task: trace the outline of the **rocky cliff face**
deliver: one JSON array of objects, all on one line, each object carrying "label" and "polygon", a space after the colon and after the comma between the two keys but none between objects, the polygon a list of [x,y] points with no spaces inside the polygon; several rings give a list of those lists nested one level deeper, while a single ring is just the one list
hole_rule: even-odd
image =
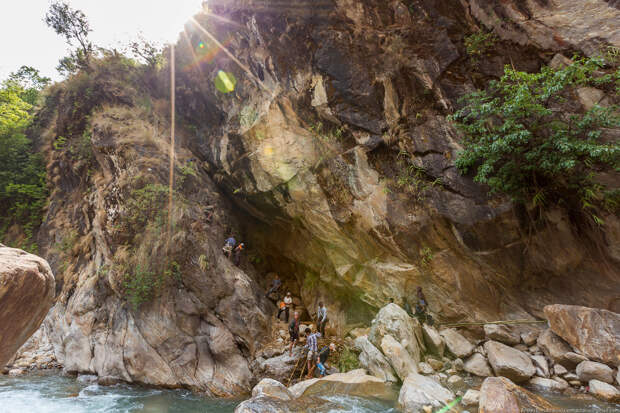
[{"label": "rocky cliff face", "polygon": [[[268,271],[278,272],[306,308],[313,309],[319,299],[327,302],[332,322],[338,325],[366,322],[391,297],[398,302],[410,297],[418,284],[424,288],[432,310],[441,320],[480,320],[541,315],[545,303],[573,303],[619,311],[620,222],[613,216],[605,217],[605,238],[598,249],[590,248],[589,234],[577,231],[566,213],[549,212],[547,227],[525,229],[521,212],[504,199],[490,199],[484,189],[456,172],[453,161],[460,148],[459,135],[446,118],[458,105],[458,98],[501,74],[506,63],[522,70],[537,70],[557,53],[594,52],[608,45],[620,46],[617,27],[619,11],[612,2],[593,0],[584,8],[567,1],[463,1],[432,0],[384,1],[323,0],[292,2],[245,0],[210,0],[208,10],[189,22],[177,46],[179,139],[176,146],[174,202],[170,212],[167,204],[168,130],[165,74],[151,77],[120,63],[122,74],[101,72],[54,89],[39,117],[53,190],[39,241],[47,258],[58,271],[57,302],[46,321],[58,360],[69,370],[165,386],[186,386],[222,396],[250,389],[250,362],[265,337],[273,307],[262,297]],[[476,60],[466,53],[464,38],[479,30],[493,30],[499,39]],[[221,243],[232,231],[251,247],[239,269],[221,254]],[[234,93],[217,93],[212,81],[220,69],[234,74],[238,81]],[[98,94],[97,104],[90,105],[85,90]],[[152,288],[142,291],[135,281],[145,279]],[[211,35],[220,40],[231,55],[213,43]],[[57,136],[71,136],[65,147]],[[170,215],[175,225],[166,227]]]}]

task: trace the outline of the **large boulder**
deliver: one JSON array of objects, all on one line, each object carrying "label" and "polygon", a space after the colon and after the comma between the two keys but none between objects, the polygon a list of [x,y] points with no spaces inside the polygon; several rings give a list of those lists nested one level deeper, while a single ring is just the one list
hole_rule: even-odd
[{"label": "large boulder", "polygon": [[374,376],[389,382],[397,382],[398,379],[390,363],[380,351],[368,340],[367,336],[360,336],[355,341],[356,348],[360,350],[359,359],[361,366],[370,372]]},{"label": "large boulder", "polygon": [[422,331],[424,340],[427,350],[427,352],[438,356],[443,357],[445,349],[445,343],[443,339],[439,333],[434,327],[427,324],[422,324]]},{"label": "large boulder", "polygon": [[615,387],[607,383],[594,379],[589,381],[589,392],[596,397],[605,401],[615,403],[620,403],[620,391]]},{"label": "large boulder", "polygon": [[263,396],[259,396],[244,401],[235,408],[234,413],[308,413],[308,406],[312,406],[317,411],[332,411],[338,408],[338,404],[319,397],[305,397],[300,399],[284,400]]},{"label": "large boulder", "polygon": [[474,406],[478,406],[479,403],[480,393],[478,390],[470,389],[468,389],[463,396],[461,402],[462,405],[467,407]]},{"label": "large boulder", "polygon": [[498,341],[505,344],[511,345],[515,345],[520,343],[521,339],[520,334],[509,327],[504,325],[498,324],[485,324],[484,329],[485,335],[488,340],[493,340]]},{"label": "large boulder", "polygon": [[392,366],[394,370],[400,379],[404,380],[409,374],[418,372],[418,367],[416,362],[414,359],[404,347],[390,335],[386,335],[382,338],[381,345],[381,349]]},{"label": "large boulder", "polygon": [[294,398],[339,393],[355,396],[374,398],[384,400],[393,400],[396,396],[394,387],[390,384],[376,377],[367,375],[364,369],[358,369],[343,373],[333,374],[320,378],[305,380],[294,385],[288,389]]},{"label": "large boulder", "polygon": [[546,378],[540,377],[533,377],[529,382],[530,385],[544,390],[551,391],[562,392],[568,388],[568,383],[563,381]]},{"label": "large boulder", "polygon": [[556,363],[558,363],[570,370],[574,369],[577,363],[568,354],[573,352],[570,347],[562,338],[558,336],[549,329],[545,329],[539,336],[537,340],[537,345],[549,359]]},{"label": "large boulder", "polygon": [[298,361],[304,354],[302,347],[295,347],[292,356],[289,356],[288,349],[281,355],[265,359],[261,357],[257,358],[254,362],[253,367],[254,373],[260,377],[270,378],[282,382],[286,382],[290,376]]},{"label": "large boulder", "polygon": [[478,413],[515,413],[541,411],[556,411],[557,407],[552,404],[543,398],[534,394],[515,384],[505,377],[488,377],[483,383],[480,391],[479,408]]},{"label": "large boulder", "polygon": [[281,383],[275,380],[268,378],[264,378],[253,388],[252,393],[252,397],[258,397],[262,396],[274,398],[281,400],[291,400],[292,396],[288,389]]},{"label": "large boulder", "polygon": [[583,361],[578,365],[576,369],[576,373],[582,382],[588,382],[591,380],[596,380],[611,384],[613,383],[613,370],[606,365],[601,363],[590,361]]},{"label": "large boulder", "polygon": [[586,357],[609,364],[620,365],[620,314],[605,310],[571,305],[561,305],[557,304],[545,306],[544,312],[549,322],[551,330],[581,352]]},{"label": "large boulder", "polygon": [[398,400],[398,405],[404,413],[417,413],[421,411],[424,406],[432,405],[436,407],[443,406],[455,398],[454,394],[432,378],[413,373],[405,379],[401,388]]},{"label": "large boulder", "polygon": [[469,358],[464,362],[464,370],[469,373],[482,377],[486,377],[493,376],[491,369],[485,357],[479,353],[476,352]]},{"label": "large boulder", "polygon": [[536,372],[538,376],[547,378],[550,376],[550,372],[548,363],[545,357],[541,355],[532,355],[531,358],[533,362],[536,369]]},{"label": "large boulder", "polygon": [[421,326],[417,320],[411,317],[399,306],[391,302],[380,310],[372,322],[371,328],[368,337],[371,343],[381,349],[381,343],[385,335],[390,335],[404,347],[409,353],[416,363],[421,360],[421,353],[425,350]]},{"label": "large boulder", "polygon": [[454,329],[451,328],[440,331],[440,335],[445,341],[448,351],[456,357],[463,359],[469,356],[474,352],[475,346],[459,333]]},{"label": "large boulder", "polygon": [[49,265],[44,259],[18,249],[6,247],[0,243],[0,368],[4,366],[20,347],[40,326],[52,304],[55,288],[55,280]]},{"label": "large boulder", "polygon": [[516,382],[521,382],[526,381],[536,373],[536,369],[533,364],[528,354],[498,342],[494,341],[487,341],[484,346],[487,353],[488,360],[497,376],[504,376]]}]

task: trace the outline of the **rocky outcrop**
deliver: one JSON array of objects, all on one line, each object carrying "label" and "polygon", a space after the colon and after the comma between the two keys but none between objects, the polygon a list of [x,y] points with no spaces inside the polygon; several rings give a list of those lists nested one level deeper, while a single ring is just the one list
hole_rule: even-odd
[{"label": "rocky outcrop", "polygon": [[480,391],[479,406],[478,413],[519,413],[531,411],[552,411],[558,408],[543,398],[532,393],[515,384],[505,377],[488,377],[483,383]]},{"label": "rocky outcrop", "polygon": [[391,345],[395,341],[404,347],[412,360],[412,363],[407,363],[415,369],[418,363],[421,359],[421,353],[425,350],[420,323],[415,319],[411,318],[402,308],[395,304],[388,304],[379,311],[372,323],[370,332],[368,336],[370,342],[378,348],[383,348],[384,337],[387,335],[391,336],[386,343]]},{"label": "rocky outcrop", "polygon": [[437,407],[445,405],[454,399],[454,394],[449,390],[445,388],[434,379],[413,373],[405,379],[401,388],[398,400],[398,404],[404,413],[418,413],[426,406],[430,406]]},{"label": "rocky outcrop", "polygon": [[49,265],[44,259],[17,249],[6,247],[0,243],[0,368],[4,366],[15,353],[39,327],[52,304],[54,293],[55,280]]},{"label": "rocky outcrop", "polygon": [[390,363],[380,351],[368,340],[367,336],[360,336],[355,341],[355,345],[360,351],[359,357],[360,365],[367,370],[374,376],[389,382],[397,382],[398,379]]},{"label": "rocky outcrop", "polygon": [[498,342],[492,341],[487,341],[484,346],[489,362],[497,376],[503,376],[513,381],[518,382],[526,381],[536,373],[536,369],[533,364],[531,359],[527,354]]},{"label": "rocky outcrop", "polygon": [[544,311],[552,331],[590,359],[613,365],[620,366],[620,314],[604,310],[571,305],[561,305],[557,304],[545,306]]},{"label": "rocky outcrop", "polygon": [[471,343],[464,337],[454,329],[450,328],[451,329],[445,329],[440,331],[440,335],[445,341],[447,350],[453,355],[458,358],[465,358],[472,354],[475,348],[475,346]]}]

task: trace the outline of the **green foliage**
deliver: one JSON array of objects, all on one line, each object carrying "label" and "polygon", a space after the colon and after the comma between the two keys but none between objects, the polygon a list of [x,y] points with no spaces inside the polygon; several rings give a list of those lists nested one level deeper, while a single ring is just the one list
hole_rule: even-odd
[{"label": "green foliage", "polygon": [[161,291],[167,281],[172,280],[178,283],[181,282],[181,274],[180,265],[175,261],[171,261],[165,269],[160,273],[136,264],[135,269],[126,272],[123,277],[124,296],[127,301],[136,312],[142,304],[149,302]]},{"label": "green foliage", "polygon": [[338,368],[340,372],[346,372],[357,369],[360,367],[359,359],[357,354],[348,347],[345,346],[340,353],[337,364]]},{"label": "green foliage", "polygon": [[491,32],[486,32],[480,31],[465,37],[465,44],[467,53],[472,59],[476,60],[480,57],[484,55],[494,46],[497,41],[497,37]]},{"label": "green foliage", "polygon": [[25,102],[33,106],[37,104],[39,100],[41,90],[51,83],[51,78],[41,76],[39,71],[32,67],[23,65],[17,71],[10,74],[8,79],[4,84],[14,86],[18,93],[20,98]]},{"label": "green foliage", "polygon": [[201,254],[198,258],[198,265],[200,269],[204,272],[208,270],[210,266],[209,262],[206,256],[207,255]]},{"label": "green foliage", "polygon": [[242,109],[239,115],[240,126],[245,129],[251,127],[258,118],[258,113],[251,105],[245,105]]},{"label": "green foliage", "polygon": [[137,40],[130,43],[129,47],[132,53],[140,59],[144,61],[148,66],[154,68],[158,68],[162,66],[164,59],[162,52],[162,47],[151,42],[147,40],[141,35],[139,35]]},{"label": "green foliage", "polygon": [[421,257],[422,264],[426,266],[427,265],[432,261],[434,256],[432,250],[427,245],[419,250],[419,253]]},{"label": "green foliage", "polygon": [[67,142],[67,140],[66,138],[62,136],[58,136],[54,141],[52,145],[53,145],[54,150],[58,150],[57,151],[64,149],[65,146]]},{"label": "green foliage", "polygon": [[[4,228],[13,223],[21,225],[26,237],[22,246],[32,249],[37,247],[29,245],[33,232],[40,224],[42,217],[42,211],[47,195],[45,167],[41,156],[34,152],[31,141],[26,135],[26,129],[30,126],[32,119],[31,113],[32,104],[27,101],[34,103],[38,100],[37,84],[31,85],[27,84],[28,74],[39,73],[31,68],[23,68],[11,75],[9,80],[2,83],[0,90],[0,226]],[[33,77],[33,82],[44,81]]]},{"label": "green foliage", "polygon": [[168,187],[160,184],[146,184],[140,188],[131,190],[129,195],[125,202],[122,218],[122,222],[126,227],[128,233],[135,234],[145,227],[147,223],[153,220],[160,226],[163,226],[167,212],[165,206],[169,191]]},{"label": "green foliage", "polygon": [[197,177],[196,165],[193,161],[189,161],[179,167],[179,172],[176,183],[178,188],[182,187],[189,177]]},{"label": "green foliage", "polygon": [[463,149],[455,163],[462,173],[474,172],[476,182],[488,185],[493,193],[505,194],[518,202],[535,206],[558,204],[588,209],[595,204],[604,203],[605,187],[595,183],[594,177],[596,172],[618,169],[619,147],[616,142],[606,143],[600,139],[604,129],[620,127],[620,120],[616,106],[604,107],[596,106],[584,112],[567,110],[567,105],[577,87],[588,85],[609,87],[620,79],[620,72],[601,74],[602,58],[577,59],[571,66],[556,70],[544,66],[539,73],[528,73],[517,71],[507,66],[501,80],[491,82],[487,90],[475,92],[465,97],[465,107],[454,114],[452,119],[464,134]]},{"label": "green foliage", "polygon": [[425,198],[428,190],[437,185],[441,185],[442,183],[440,178],[435,179],[428,174],[425,169],[414,164],[413,160],[409,153],[405,151],[400,151],[397,157],[397,162],[400,172],[396,178],[396,186],[400,189],[412,194],[417,201],[423,201]]},{"label": "green foliage", "polygon": [[323,123],[319,121],[317,123],[310,125],[309,129],[315,134],[315,136],[324,141],[327,142],[341,141],[343,137],[343,134],[346,128],[342,127],[328,128],[323,125]]}]

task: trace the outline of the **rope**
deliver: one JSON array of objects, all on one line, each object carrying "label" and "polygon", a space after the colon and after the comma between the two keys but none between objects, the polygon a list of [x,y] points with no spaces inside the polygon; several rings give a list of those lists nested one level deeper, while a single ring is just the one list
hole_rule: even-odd
[{"label": "rope", "polygon": [[476,325],[495,324],[524,324],[543,323],[547,323],[547,320],[505,320],[501,321],[481,322],[473,322],[451,323],[438,323],[439,325],[447,327],[472,326]]}]

